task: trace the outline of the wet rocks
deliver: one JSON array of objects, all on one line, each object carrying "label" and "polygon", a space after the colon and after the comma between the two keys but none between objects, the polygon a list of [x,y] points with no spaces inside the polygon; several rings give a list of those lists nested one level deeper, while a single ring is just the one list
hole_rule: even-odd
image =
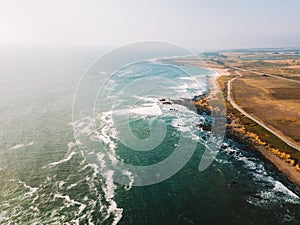
[{"label": "wet rocks", "polygon": [[203,124],[199,124],[196,126],[203,129],[201,130],[207,131],[211,131],[211,126],[209,125]]},{"label": "wet rocks", "polygon": [[161,101],[163,105],[172,105],[172,103],[171,102],[166,100],[165,98],[163,98],[159,99],[160,103]]}]

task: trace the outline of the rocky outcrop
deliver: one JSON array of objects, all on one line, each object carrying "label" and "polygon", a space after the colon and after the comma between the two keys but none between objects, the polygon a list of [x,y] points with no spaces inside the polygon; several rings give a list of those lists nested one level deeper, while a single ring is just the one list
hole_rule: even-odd
[{"label": "rocky outcrop", "polygon": [[212,108],[209,104],[207,97],[205,95],[201,95],[199,96],[195,96],[192,101],[193,103],[196,107],[198,114],[202,114],[204,112],[208,115],[212,114],[211,113]]}]

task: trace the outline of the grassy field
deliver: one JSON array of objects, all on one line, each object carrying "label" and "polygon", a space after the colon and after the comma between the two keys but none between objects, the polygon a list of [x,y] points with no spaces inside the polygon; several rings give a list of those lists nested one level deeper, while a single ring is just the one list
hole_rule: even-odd
[{"label": "grassy field", "polygon": [[232,84],[232,88],[233,96],[237,104],[239,104],[246,111],[275,130],[282,135],[286,136],[289,139],[296,144],[300,145],[300,84],[292,81],[284,81],[279,78],[258,76],[249,77],[245,76],[236,80]]}]

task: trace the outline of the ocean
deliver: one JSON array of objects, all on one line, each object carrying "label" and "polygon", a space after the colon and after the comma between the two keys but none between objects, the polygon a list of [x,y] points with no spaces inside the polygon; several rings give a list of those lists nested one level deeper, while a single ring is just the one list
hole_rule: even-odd
[{"label": "ocean", "polygon": [[[214,72],[203,68],[168,64],[152,59],[134,63],[118,69],[107,79],[101,71],[95,73],[96,79],[87,79],[85,84],[88,89],[81,90],[78,83],[87,66],[103,51],[98,49],[60,49],[8,48],[0,52],[0,116],[1,120],[0,133],[0,224],[110,224],[133,225],[238,224],[300,224],[300,191],[258,153],[254,151],[247,145],[225,137],[215,160],[204,171],[199,171],[199,164],[207,147],[207,143],[211,132],[200,129],[198,125],[212,120],[211,115],[199,115],[193,108],[186,105],[193,97],[207,92],[210,87],[209,77],[214,76]],[[93,117],[85,116],[83,105],[90,101],[85,98],[92,92],[97,94],[97,98],[93,102]],[[81,107],[75,108],[79,100]],[[101,85],[95,82],[101,80]]]}]

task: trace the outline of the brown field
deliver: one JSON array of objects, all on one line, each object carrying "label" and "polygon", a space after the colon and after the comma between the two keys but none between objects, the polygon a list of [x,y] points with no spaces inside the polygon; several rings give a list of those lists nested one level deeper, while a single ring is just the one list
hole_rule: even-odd
[{"label": "brown field", "polygon": [[284,81],[280,79],[272,77],[254,76],[250,77],[243,77],[236,80],[232,83],[233,96],[236,102],[248,112],[258,119],[271,127],[278,132],[282,134],[295,143],[300,145],[300,84],[292,81]]},{"label": "brown field", "polygon": [[277,99],[286,100],[290,100],[294,99],[296,100],[300,100],[300,88],[270,88],[272,97],[276,98]]}]

